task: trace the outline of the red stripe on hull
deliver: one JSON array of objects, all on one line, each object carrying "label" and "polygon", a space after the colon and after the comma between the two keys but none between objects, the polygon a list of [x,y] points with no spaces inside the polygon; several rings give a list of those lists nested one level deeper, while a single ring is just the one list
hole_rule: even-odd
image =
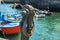
[{"label": "red stripe on hull", "polygon": [[11,34],[16,34],[20,32],[21,31],[20,28],[21,30],[20,26],[14,26],[16,27],[8,28],[2,28],[2,31],[5,32],[3,33],[8,35]]}]

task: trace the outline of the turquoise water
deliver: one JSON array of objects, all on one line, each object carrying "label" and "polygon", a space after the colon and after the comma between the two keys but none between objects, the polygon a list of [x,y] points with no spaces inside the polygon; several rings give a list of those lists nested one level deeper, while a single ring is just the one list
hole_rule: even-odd
[{"label": "turquoise water", "polygon": [[48,16],[44,18],[41,18],[37,19],[39,20],[35,19],[35,23],[34,32],[32,36],[31,35],[30,40],[60,40],[60,14],[55,12],[53,12],[55,13],[50,16]]},{"label": "turquoise water", "polygon": [[[37,18],[39,19],[34,18],[34,25],[35,23],[34,28],[34,32],[32,36],[31,36],[29,40],[60,40],[60,13],[54,12],[52,13],[55,13],[50,16],[46,16],[45,18]],[[19,13],[20,13],[20,11],[15,9],[13,9],[9,6],[13,4],[7,4],[5,5],[6,4],[1,5],[3,6],[2,8],[5,13],[7,14],[11,13],[10,14],[14,13],[12,14]],[[19,39],[21,38],[18,39],[16,35],[16,38],[15,40],[21,40]],[[9,8],[5,7],[7,8],[3,7],[5,6],[7,5],[8,7]],[[6,13],[7,11],[9,13]],[[14,38],[15,38],[15,37],[11,37]],[[3,12],[2,14],[4,14]],[[5,11],[6,9],[6,12]]]}]

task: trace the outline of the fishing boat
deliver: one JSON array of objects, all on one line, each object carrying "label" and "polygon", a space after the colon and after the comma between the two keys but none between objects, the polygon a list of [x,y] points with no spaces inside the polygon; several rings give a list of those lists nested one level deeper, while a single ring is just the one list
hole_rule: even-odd
[{"label": "fishing boat", "polygon": [[14,22],[12,18],[10,18],[6,20],[2,19],[5,17],[1,16],[2,17],[1,20],[2,21],[0,27],[2,31],[2,33],[7,34],[16,34],[20,32],[21,28],[19,25],[20,25],[19,22],[15,21]]},{"label": "fishing boat", "polygon": [[[20,17],[22,16],[15,15],[11,16],[7,17],[9,16],[3,14],[2,16],[1,14],[1,18],[0,22],[1,20],[0,24],[1,23],[0,27],[2,31],[2,33],[6,34],[7,35],[11,34],[15,34],[19,33],[21,29],[20,25],[19,21],[20,22],[22,18]],[[21,19],[20,20],[20,18],[21,18]]]},{"label": "fishing boat", "polygon": [[35,10],[35,17],[37,18],[41,17],[50,16],[52,13],[48,10],[49,11],[45,10],[37,10],[39,9]]},{"label": "fishing boat", "polygon": [[2,26],[2,32],[5,34],[16,34],[20,32],[20,28],[19,23],[8,23],[10,24],[6,24]]},{"label": "fishing boat", "polygon": [[35,12],[35,17],[37,18],[41,17],[45,17],[46,15],[43,13],[45,12],[37,9],[33,12]]},{"label": "fishing boat", "polygon": [[[6,4],[3,3],[6,7],[7,7],[8,10],[5,9],[5,6],[3,10],[5,10],[5,11],[3,11],[1,10],[1,20],[2,22],[0,22],[1,23],[0,28],[1,28],[2,34],[5,34],[5,35],[18,34],[18,33],[21,33],[22,36],[22,39],[21,40],[24,39],[26,40],[26,39],[29,39],[29,37],[31,36],[34,30],[33,29],[34,28],[34,21],[33,21],[33,16],[35,15],[31,13],[28,14],[27,13],[22,13],[22,15],[20,15],[21,13],[20,9],[19,12],[16,13],[15,11],[11,8],[11,6],[6,6]],[[11,11],[9,9],[8,7],[10,7]],[[26,11],[26,10],[25,11]],[[20,12],[20,13],[19,13]]]},{"label": "fishing boat", "polygon": [[[21,29],[20,24],[18,21],[16,21],[17,19],[16,19],[13,17],[14,15],[12,14],[13,16],[10,15],[9,17],[7,13],[9,13],[10,12],[3,8],[2,6],[0,11],[0,28],[2,32],[2,34],[10,35],[10,34],[16,34],[20,32]],[[3,5],[4,4],[7,7],[8,10],[8,8],[5,3],[3,2],[3,0],[0,0],[0,5]],[[3,2],[3,4],[1,4],[1,1]],[[10,13],[11,14],[12,11]],[[5,11],[4,10],[5,10]],[[15,20],[15,21],[14,21]]]}]

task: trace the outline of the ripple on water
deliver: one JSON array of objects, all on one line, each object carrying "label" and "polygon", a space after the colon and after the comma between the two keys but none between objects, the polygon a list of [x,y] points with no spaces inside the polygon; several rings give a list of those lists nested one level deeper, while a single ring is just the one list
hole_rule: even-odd
[{"label": "ripple on water", "polygon": [[[60,30],[59,32],[60,28],[60,20],[59,16],[54,15],[56,16],[52,15],[51,17],[47,17],[45,20],[44,18],[36,20],[34,18],[35,22],[34,20],[35,24],[35,27],[34,30],[35,28],[34,33],[30,38],[30,40],[60,40]],[[58,13],[58,15],[59,15],[59,14]]]}]

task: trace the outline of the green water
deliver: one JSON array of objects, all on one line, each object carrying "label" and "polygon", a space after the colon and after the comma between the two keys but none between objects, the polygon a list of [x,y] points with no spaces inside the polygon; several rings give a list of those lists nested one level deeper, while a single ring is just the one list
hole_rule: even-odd
[{"label": "green water", "polygon": [[50,16],[47,16],[44,18],[35,19],[34,21],[35,21],[34,33],[33,34],[30,38],[30,40],[60,40],[60,13],[54,12],[52,13],[55,13]]},{"label": "green water", "polygon": [[0,38],[4,38],[0,40],[6,39],[11,40],[21,40],[21,33],[17,33],[19,34],[10,35],[6,35],[0,34]]}]

